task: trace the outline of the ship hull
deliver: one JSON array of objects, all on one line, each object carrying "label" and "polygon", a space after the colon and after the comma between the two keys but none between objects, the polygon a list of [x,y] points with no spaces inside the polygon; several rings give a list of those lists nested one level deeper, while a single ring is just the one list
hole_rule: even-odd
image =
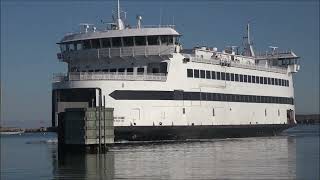
[{"label": "ship hull", "polygon": [[296,126],[293,124],[272,124],[258,125],[214,125],[192,126],[121,126],[115,127],[115,141],[148,141],[171,140],[178,140],[201,139],[226,138],[256,137],[259,136],[272,136],[280,134],[283,130]]}]

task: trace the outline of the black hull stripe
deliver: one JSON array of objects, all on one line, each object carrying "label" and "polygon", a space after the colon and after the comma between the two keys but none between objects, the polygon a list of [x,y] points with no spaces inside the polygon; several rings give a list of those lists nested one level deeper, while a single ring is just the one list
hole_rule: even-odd
[{"label": "black hull stripe", "polygon": [[177,100],[200,101],[221,101],[230,102],[253,103],[262,103],[283,104],[287,104],[294,105],[294,99],[290,97],[263,96],[250,95],[236,94],[214,93],[206,92],[187,92],[178,90],[172,91],[148,91],[126,90],[115,90],[109,95],[113,98],[117,100]]},{"label": "black hull stripe", "polygon": [[256,136],[272,136],[280,133],[284,130],[294,126],[295,125],[283,124],[272,124],[266,125],[214,125],[192,126],[121,126],[115,127],[115,140],[117,141],[121,140],[138,141],[143,141],[166,140],[176,140],[199,139],[225,138],[251,137]]}]

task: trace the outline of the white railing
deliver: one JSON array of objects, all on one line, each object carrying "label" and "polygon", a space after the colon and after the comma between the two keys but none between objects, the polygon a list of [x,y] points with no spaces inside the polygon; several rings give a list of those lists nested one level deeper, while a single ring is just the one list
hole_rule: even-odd
[{"label": "white railing", "polygon": [[263,66],[252,64],[245,64],[232,61],[224,61],[216,59],[208,59],[193,57],[189,57],[191,62],[204,63],[208,64],[212,64],[219,65],[217,64],[225,65],[233,67],[248,69],[250,69],[262,71],[273,72],[286,74],[287,72],[287,68],[278,67],[272,66]]},{"label": "white railing", "polygon": [[174,53],[175,48],[174,45],[152,45],[148,46],[135,46],[131,47],[111,48],[90,49],[74,51],[70,51],[62,53],[62,57],[64,61],[68,61],[71,59],[83,59],[104,58],[132,56],[141,56],[158,55],[156,56],[164,55],[168,55]]},{"label": "white railing", "polygon": [[162,73],[157,73],[137,74],[127,73],[123,73],[101,72],[70,72],[72,73],[62,74],[63,73],[54,74],[53,78],[53,82],[73,81],[77,81],[98,80],[117,80],[136,81],[164,81],[168,80],[166,74]]}]

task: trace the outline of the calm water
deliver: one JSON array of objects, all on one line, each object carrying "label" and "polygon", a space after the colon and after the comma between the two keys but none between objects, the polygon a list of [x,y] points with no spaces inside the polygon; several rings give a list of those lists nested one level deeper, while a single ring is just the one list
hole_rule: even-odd
[{"label": "calm water", "polygon": [[203,142],[190,142],[163,144],[133,145],[119,146],[114,147],[106,154],[67,154],[58,156],[57,149],[56,138],[56,134],[29,134],[5,136],[1,136],[1,179],[115,179],[234,179],[302,179],[313,180],[320,179],[319,174],[319,126],[300,126],[293,129],[281,136],[271,137],[248,138],[234,139],[219,139]]}]

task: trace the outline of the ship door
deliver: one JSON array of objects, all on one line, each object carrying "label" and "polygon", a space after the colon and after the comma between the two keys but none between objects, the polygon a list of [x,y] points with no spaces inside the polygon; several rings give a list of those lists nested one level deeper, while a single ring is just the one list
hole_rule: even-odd
[{"label": "ship door", "polygon": [[287,123],[290,124],[294,124],[294,111],[292,109],[288,109],[290,110],[287,110]]},{"label": "ship door", "polygon": [[140,108],[135,108],[131,110],[131,115],[130,113],[132,126],[133,125],[137,125],[139,123],[141,114],[140,113]]}]

